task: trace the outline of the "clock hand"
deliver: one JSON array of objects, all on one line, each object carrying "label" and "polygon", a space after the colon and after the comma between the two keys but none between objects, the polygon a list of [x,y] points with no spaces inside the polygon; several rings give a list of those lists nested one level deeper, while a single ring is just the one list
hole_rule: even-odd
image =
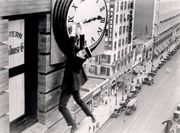
[{"label": "clock hand", "polygon": [[99,20],[103,18],[99,15],[99,16],[91,18],[87,20],[83,21],[83,24],[88,23],[92,21]]}]

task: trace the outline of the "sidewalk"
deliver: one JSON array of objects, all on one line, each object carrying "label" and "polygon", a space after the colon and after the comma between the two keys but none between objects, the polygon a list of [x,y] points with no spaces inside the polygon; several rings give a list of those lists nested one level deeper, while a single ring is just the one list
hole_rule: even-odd
[{"label": "sidewalk", "polygon": [[[94,109],[93,114],[95,115],[96,121],[97,122],[93,123],[92,124],[91,119],[90,117],[86,117],[86,118],[82,120],[78,129],[75,133],[94,133],[100,129],[100,127],[102,127],[104,123],[108,120],[113,112],[114,109],[116,105],[116,98],[113,94],[113,96],[109,96],[108,99],[108,103],[106,105],[104,104],[103,103],[96,108]],[[117,98],[117,105],[120,101],[122,96],[121,92],[118,91]]]}]

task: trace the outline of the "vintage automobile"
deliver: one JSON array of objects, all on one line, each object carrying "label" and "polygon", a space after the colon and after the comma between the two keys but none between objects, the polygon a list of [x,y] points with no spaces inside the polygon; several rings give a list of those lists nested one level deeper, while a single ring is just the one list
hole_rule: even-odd
[{"label": "vintage automobile", "polygon": [[149,76],[149,77],[144,79],[143,84],[152,85],[154,82],[153,78]]},{"label": "vintage automobile", "polygon": [[136,110],[137,106],[137,98],[134,98],[130,100],[126,107],[126,111],[125,114],[128,115],[132,114],[132,112],[134,112]]},{"label": "vintage automobile", "polygon": [[155,73],[157,72],[153,71],[149,73],[148,72],[148,76],[151,76],[153,77],[157,74]]},{"label": "vintage automobile", "polygon": [[126,108],[126,106],[122,105],[124,106],[118,105],[116,106],[115,106],[113,114],[112,113],[111,118],[117,118]]}]

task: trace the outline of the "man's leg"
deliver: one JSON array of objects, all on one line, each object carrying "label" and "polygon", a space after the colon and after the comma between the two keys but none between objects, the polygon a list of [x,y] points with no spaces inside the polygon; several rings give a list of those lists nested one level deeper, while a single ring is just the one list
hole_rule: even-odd
[{"label": "man's leg", "polygon": [[79,91],[73,91],[73,93],[72,94],[74,99],[84,112],[86,115],[91,117],[93,122],[95,122],[96,121],[93,115],[86,104],[84,102],[81,98],[80,95]]},{"label": "man's leg", "polygon": [[68,126],[76,126],[76,123],[74,121],[72,116],[70,112],[67,108],[68,107],[66,107],[69,100],[71,96],[70,92],[69,94],[64,88],[61,93],[59,104],[59,110],[62,114],[66,121]]}]

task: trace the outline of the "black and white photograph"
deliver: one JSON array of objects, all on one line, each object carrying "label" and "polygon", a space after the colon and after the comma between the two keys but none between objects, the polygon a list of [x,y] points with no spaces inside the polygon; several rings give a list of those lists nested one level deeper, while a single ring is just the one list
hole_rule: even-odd
[{"label": "black and white photograph", "polygon": [[180,133],[180,0],[0,0],[0,133]]}]

